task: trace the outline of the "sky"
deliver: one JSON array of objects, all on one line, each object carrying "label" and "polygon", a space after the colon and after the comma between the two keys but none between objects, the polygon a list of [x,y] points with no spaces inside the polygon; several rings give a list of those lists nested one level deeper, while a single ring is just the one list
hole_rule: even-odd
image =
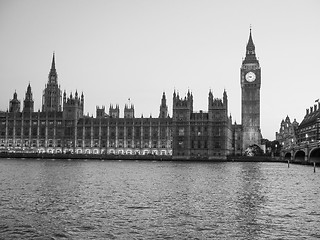
[{"label": "sky", "polygon": [[15,90],[22,103],[28,84],[31,84],[36,110],[41,109],[43,91],[47,82],[54,51],[59,85],[69,95],[77,90],[85,94],[85,113],[95,116],[96,106],[105,106],[108,112],[110,104],[119,104],[122,117],[125,104],[132,103],[135,108],[135,116],[158,117],[162,94],[166,93],[170,116],[172,116],[172,94],[175,89],[182,97],[190,90],[193,94],[195,111],[207,111],[209,89],[213,91],[214,97],[222,98],[224,89],[228,93],[229,113],[234,121],[241,124],[241,100],[240,69],[249,35],[250,26],[261,68],[261,129],[263,137],[271,140],[275,140],[275,132],[279,130],[281,121],[288,115],[291,120],[296,119],[300,124],[307,110],[319,98],[320,62],[320,0],[260,0],[224,1],[188,0],[111,0],[95,1],[0,0],[0,110],[7,110]]}]

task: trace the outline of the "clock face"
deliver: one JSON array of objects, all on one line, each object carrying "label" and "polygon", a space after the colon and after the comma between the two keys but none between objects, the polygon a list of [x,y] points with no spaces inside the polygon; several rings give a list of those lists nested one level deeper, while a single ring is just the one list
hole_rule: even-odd
[{"label": "clock face", "polygon": [[251,72],[248,72],[245,77],[248,82],[253,82],[256,78],[256,77],[255,73]]}]

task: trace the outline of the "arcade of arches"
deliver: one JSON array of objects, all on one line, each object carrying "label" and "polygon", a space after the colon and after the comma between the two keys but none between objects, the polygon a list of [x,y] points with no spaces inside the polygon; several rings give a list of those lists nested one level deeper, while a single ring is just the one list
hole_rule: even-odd
[{"label": "arcade of arches", "polygon": [[320,162],[320,147],[314,147],[314,148],[307,149],[309,148],[304,149],[300,149],[295,151],[293,150],[289,152],[284,153],[284,158],[288,160],[290,160],[302,162]]}]

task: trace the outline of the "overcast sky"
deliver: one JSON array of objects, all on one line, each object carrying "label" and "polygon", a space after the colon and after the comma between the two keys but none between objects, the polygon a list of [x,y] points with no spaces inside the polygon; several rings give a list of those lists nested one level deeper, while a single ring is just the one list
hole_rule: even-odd
[{"label": "overcast sky", "polygon": [[0,110],[6,110],[15,90],[22,102],[29,82],[31,85],[35,102],[35,110],[41,109],[42,92],[48,80],[53,51],[55,51],[58,80],[62,90],[84,92],[85,98],[85,112],[95,116],[96,106],[105,106],[108,110],[110,104],[119,104],[123,115],[123,109],[129,98],[134,105],[136,118],[142,115],[157,117],[163,90],[166,94],[170,113],[172,116],[172,95],[175,88],[183,97],[189,89],[194,93],[194,111],[207,110],[209,89],[213,89],[214,97],[221,98],[224,88],[227,92],[229,101],[229,113],[237,123],[241,123],[241,102],[240,69],[249,35],[249,29],[251,24],[253,39],[262,70],[261,103],[261,128],[264,139],[275,140],[275,132],[279,130],[281,120],[288,116],[301,122],[305,114],[305,109],[311,107],[319,97],[320,65],[320,0],[274,0],[259,1],[245,0],[237,1],[169,0],[114,0],[92,1],[0,0],[0,77],[1,81],[0,98]]}]

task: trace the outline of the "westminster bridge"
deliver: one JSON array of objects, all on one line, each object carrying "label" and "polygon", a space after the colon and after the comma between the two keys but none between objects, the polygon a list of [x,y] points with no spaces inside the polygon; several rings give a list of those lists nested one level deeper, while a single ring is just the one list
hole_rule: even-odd
[{"label": "westminster bridge", "polygon": [[292,147],[285,148],[281,150],[281,157],[288,160],[292,161],[305,162],[320,162],[320,140],[316,141],[307,141],[297,144],[290,146]]}]

